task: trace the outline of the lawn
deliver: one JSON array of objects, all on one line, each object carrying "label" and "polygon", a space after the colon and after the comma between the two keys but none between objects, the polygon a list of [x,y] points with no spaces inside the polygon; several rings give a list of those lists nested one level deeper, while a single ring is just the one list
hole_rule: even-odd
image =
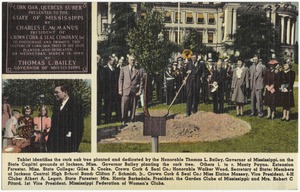
[{"label": "lawn", "polygon": [[292,66],[292,70],[295,71],[296,75],[295,81],[298,81],[298,64],[293,63]]},{"label": "lawn", "polygon": [[[281,121],[282,112],[282,108],[277,108],[276,119],[270,120],[263,118],[244,116],[239,118],[247,122],[251,125],[251,131],[247,134],[236,138],[223,140],[219,141],[209,142],[178,143],[159,144],[159,152],[270,152],[274,153],[279,152],[288,152],[296,153],[298,150],[298,88],[295,88],[295,101],[296,107],[291,109],[291,119],[289,122]],[[151,152],[151,143],[147,144],[132,144],[128,143],[116,144],[98,144],[97,148],[98,152]],[[185,104],[177,104],[172,107],[172,113],[185,113]],[[200,103],[199,108],[202,111],[212,111],[212,104],[205,105]],[[234,106],[225,105],[230,115],[235,115],[235,111]],[[167,105],[160,104],[150,108],[152,109],[167,109]],[[250,104],[246,105],[244,110],[246,115],[250,113]],[[97,128],[102,128],[114,125],[110,124],[107,125],[103,125]],[[265,115],[266,113],[266,107],[265,109]]]}]

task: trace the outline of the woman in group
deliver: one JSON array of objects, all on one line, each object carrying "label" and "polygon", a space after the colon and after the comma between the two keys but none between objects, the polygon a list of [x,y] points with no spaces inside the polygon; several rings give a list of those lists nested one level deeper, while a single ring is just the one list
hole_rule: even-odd
[{"label": "woman in group", "polygon": [[19,127],[18,132],[20,137],[30,140],[33,135],[34,129],[33,122],[33,118],[31,116],[33,112],[32,107],[29,105],[27,105],[23,107],[22,112],[23,116],[21,116],[18,120]]},{"label": "woman in group", "polygon": [[12,112],[10,104],[8,102],[8,97],[6,96],[5,95],[2,99],[2,129],[5,129],[6,123],[10,118],[11,116],[11,112]]},{"label": "woman in group", "polygon": [[278,84],[278,73],[276,73],[275,67],[278,62],[276,60],[272,60],[267,64],[269,64],[269,68],[266,72],[265,76],[264,77],[264,84],[266,89],[265,100],[264,98],[264,103],[267,107],[267,119],[274,119],[275,115],[276,106],[278,105],[278,96],[279,98],[278,89],[279,85]]},{"label": "woman in group", "polygon": [[48,110],[46,106],[44,105],[43,104],[39,110],[39,116],[34,118],[34,128],[35,134],[34,132],[35,138],[35,148],[42,152],[45,152],[46,150],[46,143],[48,139],[48,134],[50,130],[51,126],[51,119],[52,118],[48,117]]},{"label": "woman in group", "polygon": [[283,66],[283,70],[280,74],[280,79],[279,84],[280,82],[280,89],[279,87],[280,93],[281,104],[283,108],[283,113],[282,120],[284,120],[289,121],[290,119],[289,114],[290,116],[290,109],[293,107],[295,107],[294,96],[293,87],[295,79],[295,72],[291,70],[292,64],[291,66],[291,61],[288,60]]},{"label": "woman in group", "polygon": [[243,62],[241,58],[240,57],[237,61],[237,66],[233,71],[233,76],[232,80],[231,89],[233,89],[233,93],[232,96],[231,101],[236,103],[236,115],[239,116],[243,116],[243,107],[246,102],[247,102],[247,98],[246,91],[248,87],[249,89],[249,83],[248,78],[249,80],[248,68],[243,65]]},{"label": "woman in group", "polygon": [[27,105],[23,107],[22,112],[23,116],[21,116],[18,120],[19,127],[17,132],[19,136],[25,139],[30,141],[30,145],[22,149],[22,151],[28,152],[32,152],[33,150],[33,139],[34,129],[33,118],[30,116],[33,114],[33,110],[31,106],[29,105]]}]

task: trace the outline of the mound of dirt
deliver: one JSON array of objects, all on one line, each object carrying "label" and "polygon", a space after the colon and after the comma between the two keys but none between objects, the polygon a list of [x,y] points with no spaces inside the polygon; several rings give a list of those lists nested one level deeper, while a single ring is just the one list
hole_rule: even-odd
[{"label": "mound of dirt", "polygon": [[[188,117],[181,114],[175,115],[173,119],[168,119],[166,125],[166,136],[159,136],[159,142],[167,143],[172,142],[181,142],[214,141],[241,136],[249,132],[251,129],[250,125],[246,122],[242,120],[227,114],[217,114],[210,112],[199,112]],[[117,128],[115,129],[117,132],[113,138],[101,138],[100,143],[147,143],[151,142],[151,136],[143,136],[143,122],[135,122],[133,123],[129,123],[126,127],[122,128]],[[163,112],[159,111],[150,112],[151,116],[164,116]]]}]

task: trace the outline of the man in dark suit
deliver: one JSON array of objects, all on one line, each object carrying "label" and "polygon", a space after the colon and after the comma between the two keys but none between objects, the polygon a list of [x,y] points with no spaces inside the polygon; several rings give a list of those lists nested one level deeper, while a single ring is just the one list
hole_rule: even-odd
[{"label": "man in dark suit", "polygon": [[186,116],[190,116],[191,114],[191,112],[196,113],[198,110],[198,108],[200,93],[201,80],[200,80],[203,74],[203,69],[202,69],[200,64],[197,61],[197,57],[196,55],[192,55],[191,60],[192,61],[188,63],[187,70],[187,74],[189,74],[189,77],[185,80],[186,82],[186,90],[187,94],[186,107]]},{"label": "man in dark suit", "polygon": [[225,84],[226,73],[225,69],[222,66],[222,60],[218,60],[217,65],[217,66],[213,71],[211,78],[212,86],[213,86],[211,92],[212,92],[213,100],[213,112],[216,113],[224,113],[224,102]]},{"label": "man in dark suit", "polygon": [[254,56],[252,60],[253,60],[253,65],[250,67],[249,72],[250,85],[251,95],[251,112],[250,116],[254,116],[255,114],[256,109],[257,107],[258,115],[258,116],[262,118],[263,116],[263,98],[264,82],[264,78],[266,70],[266,67],[261,63],[263,62],[259,61],[257,56]]},{"label": "man in dark suit", "polygon": [[118,82],[120,71],[120,69],[116,67],[116,60],[114,57],[110,56],[108,59],[108,63],[107,64],[103,69],[103,79],[104,83],[103,86],[103,90],[105,93],[104,99],[105,119],[105,123],[109,123],[111,121],[113,109],[116,113],[116,120],[120,122],[121,115],[121,111],[120,107],[121,102],[120,98],[118,94]]},{"label": "man in dark suit", "polygon": [[105,82],[103,77],[104,75],[103,68],[104,70],[103,63],[101,61],[101,56],[99,55],[97,55],[97,125],[99,125],[101,124],[102,116],[102,108],[103,108],[102,104],[104,97],[105,94],[104,87]]},{"label": "man in dark suit", "polygon": [[52,123],[51,130],[50,130],[47,144],[47,148],[48,152],[78,152],[79,147],[83,134],[84,127],[82,110],[82,106],[76,102],[73,98],[70,97],[70,88],[68,84],[57,85],[54,91],[54,94],[57,101],[53,108]]},{"label": "man in dark suit", "polygon": [[[119,95],[122,95],[121,104],[122,124],[125,125],[127,121],[134,122],[135,120],[135,113],[136,109],[137,101],[136,97],[141,95],[143,88],[143,78],[141,73],[140,70],[135,67],[135,59],[133,56],[129,56],[128,59],[129,65],[122,67],[120,72],[119,79]],[[128,111],[130,111],[130,118],[128,121]]]}]

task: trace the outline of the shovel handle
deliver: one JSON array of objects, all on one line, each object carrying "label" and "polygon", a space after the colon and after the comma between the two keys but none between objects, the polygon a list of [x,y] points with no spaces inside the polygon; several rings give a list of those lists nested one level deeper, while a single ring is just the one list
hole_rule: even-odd
[{"label": "shovel handle", "polygon": [[[182,84],[175,96],[168,108],[168,113],[166,114],[168,114],[170,109],[174,103],[181,90],[185,83],[182,83]],[[189,72],[188,75],[187,74],[186,78],[187,80],[190,74]]]}]

